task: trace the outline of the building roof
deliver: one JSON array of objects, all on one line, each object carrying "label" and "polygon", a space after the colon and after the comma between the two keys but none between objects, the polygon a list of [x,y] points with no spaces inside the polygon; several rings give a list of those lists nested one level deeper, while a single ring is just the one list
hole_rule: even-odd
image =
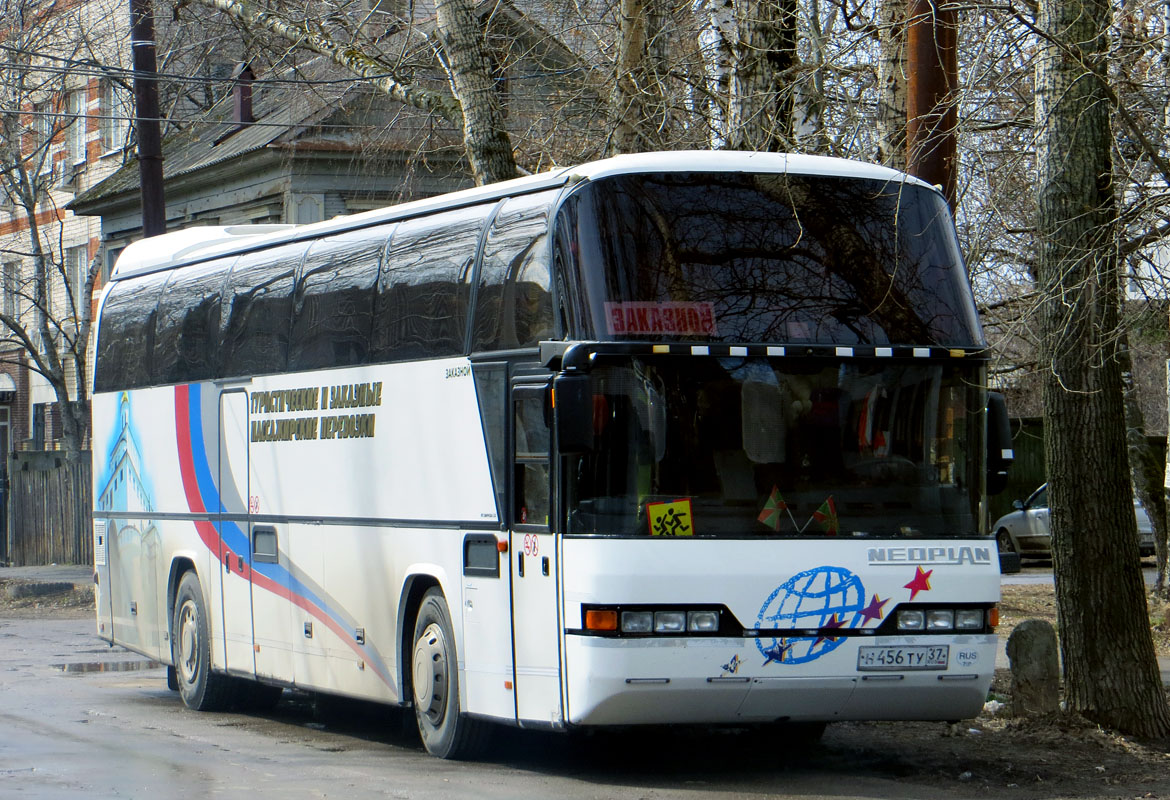
[{"label": "building roof", "polygon": [[[292,146],[309,131],[323,125],[334,149],[355,149],[360,145],[353,137],[340,134],[329,136],[329,124],[342,125],[359,99],[369,100],[371,93],[356,80],[332,81],[338,77],[338,69],[321,57],[298,69],[296,76],[282,76],[272,83],[253,83],[253,122],[241,125],[233,120],[233,95],[229,93],[214,105],[204,118],[192,121],[184,128],[166,137],[162,145],[164,179],[169,181],[266,148]],[[107,178],[76,197],[67,207],[76,212],[122,194],[138,191],[140,184],[139,162],[135,158]],[[319,145],[320,136],[313,136]]]}]

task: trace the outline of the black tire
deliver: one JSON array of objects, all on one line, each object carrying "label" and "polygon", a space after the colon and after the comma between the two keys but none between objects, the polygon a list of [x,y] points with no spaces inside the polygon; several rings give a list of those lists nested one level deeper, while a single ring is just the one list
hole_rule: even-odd
[{"label": "black tire", "polygon": [[1000,553],[1015,553],[1016,550],[1009,533],[1006,528],[1000,528],[996,534],[996,541]]},{"label": "black tire", "polygon": [[466,759],[478,753],[484,743],[485,724],[462,713],[459,704],[457,657],[449,612],[442,591],[432,587],[424,595],[416,617],[411,652],[411,685],[417,726],[425,749],[432,755],[447,759]]},{"label": "black tire", "polygon": [[222,710],[228,707],[233,699],[233,683],[227,676],[213,673],[211,667],[209,626],[201,588],[196,574],[189,570],[181,578],[174,606],[174,616],[172,626],[172,658],[175,667],[179,692],[185,705],[193,710],[206,711]]}]

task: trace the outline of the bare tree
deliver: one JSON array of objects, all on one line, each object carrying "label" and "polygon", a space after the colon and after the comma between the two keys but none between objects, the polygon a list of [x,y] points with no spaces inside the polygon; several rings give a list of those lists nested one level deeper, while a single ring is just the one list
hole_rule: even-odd
[{"label": "bare tree", "polygon": [[507,130],[494,80],[491,58],[486,47],[484,27],[474,13],[470,0],[437,0],[437,27],[443,61],[451,78],[451,84],[461,112],[465,148],[476,184],[481,184],[514,178],[517,174],[510,136]]},{"label": "bare tree", "polygon": [[1102,77],[1085,66],[1101,60],[1107,51],[1110,4],[1101,0],[1041,0],[1037,22],[1041,47],[1037,73],[1038,170],[1038,270],[1042,299],[1045,431],[1061,651],[1068,708],[1098,722],[1131,733],[1159,738],[1170,733],[1170,718],[1147,623],[1144,584],[1138,568],[1126,450],[1117,446],[1125,438],[1117,332],[1119,301],[1116,199],[1114,195],[1110,91]]},{"label": "bare tree", "polygon": [[620,0],[615,48],[616,52],[615,78],[612,102],[613,132],[609,149],[615,153],[631,153],[654,149],[658,134],[665,129],[669,116],[666,112],[668,90],[666,84],[666,73],[668,69],[667,34],[663,24],[665,15],[658,0]]},{"label": "bare tree", "polygon": [[906,124],[906,68],[905,53],[907,0],[880,0],[878,8],[879,42],[879,60],[877,74],[877,95],[875,119],[877,127],[877,161],[896,169],[904,169],[906,162],[905,148]]},{"label": "bare tree", "polygon": [[[467,0],[445,0],[437,4],[438,21],[436,34],[442,62],[448,71],[454,95],[428,88],[413,81],[404,71],[400,63],[380,57],[376,51],[335,37],[305,10],[300,17],[294,17],[283,3],[267,7],[244,0],[194,0],[200,4],[229,15],[254,34],[263,31],[289,44],[327,57],[365,81],[367,85],[397,101],[440,116],[463,127],[466,152],[476,181],[480,183],[514,177],[516,172],[509,134],[502,122],[498,101],[494,96],[491,63],[483,44],[483,28]],[[335,18],[325,14],[324,19],[331,21]]]},{"label": "bare tree", "polygon": [[[728,94],[728,145],[736,150],[794,151],[793,115],[795,104],[794,78],[799,61],[796,50],[797,22],[797,0],[741,0],[736,6],[737,38],[733,47],[734,58]],[[809,117],[820,118],[814,112]]]},{"label": "bare tree", "polygon": [[0,0],[0,15],[10,22],[0,60],[0,126],[0,185],[10,231],[0,242],[4,301],[0,309],[0,348],[24,355],[15,361],[43,377],[57,397],[66,453],[76,458],[89,439],[89,401],[86,378],[93,289],[99,261],[85,252],[66,252],[67,215],[61,206],[76,158],[85,158],[87,118],[84,113],[85,83],[79,84],[73,70],[111,62],[112,42],[98,40],[99,32],[108,31],[110,7],[98,3],[74,7],[24,0]]}]

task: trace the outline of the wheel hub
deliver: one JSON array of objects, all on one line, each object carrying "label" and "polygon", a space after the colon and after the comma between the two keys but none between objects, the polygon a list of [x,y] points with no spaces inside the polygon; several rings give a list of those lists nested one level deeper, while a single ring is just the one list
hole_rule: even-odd
[{"label": "wheel hub", "polygon": [[199,646],[197,622],[194,610],[190,603],[185,603],[181,609],[178,635],[179,653],[178,665],[180,674],[185,683],[192,683],[197,679],[198,663],[198,652]]},{"label": "wheel hub", "polygon": [[415,645],[413,663],[413,676],[414,698],[418,710],[436,724],[442,720],[446,704],[447,673],[448,669],[445,638],[439,625],[432,623],[425,628]]}]

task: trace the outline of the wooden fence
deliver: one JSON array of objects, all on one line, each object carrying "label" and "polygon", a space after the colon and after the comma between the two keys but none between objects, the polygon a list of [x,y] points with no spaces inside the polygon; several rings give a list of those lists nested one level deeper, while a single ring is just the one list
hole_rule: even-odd
[{"label": "wooden fence", "polygon": [[91,463],[90,452],[85,452],[72,461],[59,451],[14,452],[9,462],[7,545],[5,559],[14,565],[71,564],[93,564]]}]

